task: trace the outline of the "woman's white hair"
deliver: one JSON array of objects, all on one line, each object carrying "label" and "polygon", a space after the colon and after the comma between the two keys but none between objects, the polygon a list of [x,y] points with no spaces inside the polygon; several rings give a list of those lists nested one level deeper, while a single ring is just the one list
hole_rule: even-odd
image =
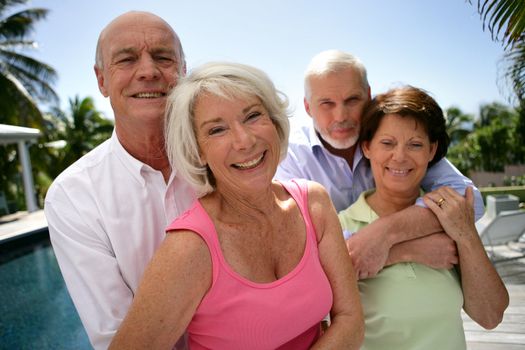
[{"label": "woman's white hair", "polygon": [[180,80],[168,97],[166,115],[165,136],[167,153],[172,169],[176,171],[196,189],[198,195],[202,196],[215,190],[215,180],[209,168],[201,163],[201,161],[194,123],[194,107],[200,95],[211,94],[228,99],[255,97],[259,98],[266,109],[277,130],[280,141],[280,161],[287,155],[289,128],[288,100],[284,94],[277,90],[272,82],[266,74],[260,70],[250,66],[236,63],[220,62],[210,62],[192,70],[190,74]]}]

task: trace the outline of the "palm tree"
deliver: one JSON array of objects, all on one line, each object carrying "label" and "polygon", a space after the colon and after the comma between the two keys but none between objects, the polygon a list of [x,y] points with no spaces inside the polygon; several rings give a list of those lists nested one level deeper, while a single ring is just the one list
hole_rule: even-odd
[{"label": "palm tree", "polygon": [[472,128],[473,120],[473,116],[469,114],[464,114],[459,108],[455,107],[450,107],[445,110],[446,120],[446,129],[451,141],[451,147],[457,144],[464,139],[471,132]]},{"label": "palm tree", "polygon": [[[520,104],[525,98],[525,1],[521,0],[477,0],[477,8],[483,22],[483,29],[488,28],[492,36],[493,40],[502,42],[505,48],[505,52],[502,61],[503,67],[501,76],[511,87]],[[470,4],[473,0],[468,0]]]},{"label": "palm tree", "polygon": [[[37,107],[37,102],[49,102],[53,103],[58,101],[58,97],[51,85],[56,79],[57,75],[54,69],[48,65],[20,52],[37,46],[36,42],[27,38],[34,28],[35,23],[39,20],[44,19],[48,13],[48,9],[36,8],[26,9],[13,13],[12,9],[17,6],[26,4],[29,0],[0,0],[0,112],[0,122],[28,126],[42,126],[42,115]],[[8,11],[12,13],[7,15]]]},{"label": "palm tree", "polygon": [[59,152],[58,163],[54,168],[55,176],[72,163],[85,154],[110,137],[113,129],[113,123],[104,117],[102,113],[96,109],[93,99],[89,97],[81,99],[77,96],[69,101],[69,111],[66,113],[57,108],[54,109],[53,116],[55,122],[52,127],[59,130],[56,137],[65,142],[64,148]]}]

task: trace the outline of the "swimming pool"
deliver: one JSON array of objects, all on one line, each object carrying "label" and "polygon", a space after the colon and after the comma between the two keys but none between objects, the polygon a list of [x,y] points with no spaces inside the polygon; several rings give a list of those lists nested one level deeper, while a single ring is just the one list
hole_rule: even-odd
[{"label": "swimming pool", "polygon": [[47,232],[43,232],[27,238],[18,239],[7,243],[0,244],[0,349],[92,349],[66,288],[49,241]]}]

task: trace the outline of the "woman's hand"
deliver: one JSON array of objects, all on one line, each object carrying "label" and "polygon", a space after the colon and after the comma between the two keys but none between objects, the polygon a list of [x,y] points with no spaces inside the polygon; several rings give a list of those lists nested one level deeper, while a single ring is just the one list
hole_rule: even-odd
[{"label": "woman's hand", "polygon": [[464,197],[451,188],[445,186],[426,194],[423,198],[426,205],[436,216],[440,222],[445,232],[458,244],[477,236],[477,232],[474,223],[474,211],[473,207],[474,201],[473,191],[471,187],[467,187],[465,193]]},{"label": "woman's hand", "polygon": [[461,277],[461,283],[464,299],[464,311],[476,322],[486,329],[494,329],[502,320],[504,311],[508,305],[509,299],[507,291],[500,277],[488,257],[474,225],[473,200],[473,192],[471,187],[467,188],[464,197],[448,187],[443,187],[424,196],[425,205],[436,215],[444,230],[456,243],[458,249],[459,263],[459,269]]}]

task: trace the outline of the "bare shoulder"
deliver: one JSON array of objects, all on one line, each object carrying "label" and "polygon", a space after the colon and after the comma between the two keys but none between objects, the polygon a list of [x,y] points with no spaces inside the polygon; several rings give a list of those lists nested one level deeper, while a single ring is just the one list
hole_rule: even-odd
[{"label": "bare shoulder", "polygon": [[168,232],[167,236],[157,251],[152,261],[155,265],[171,269],[191,268],[203,272],[206,270],[211,270],[211,259],[210,252],[206,243],[202,237],[195,232],[188,230],[178,230]]},{"label": "bare shoulder", "polygon": [[318,242],[321,242],[326,231],[330,231],[334,224],[339,225],[336,212],[332,202],[325,188],[319,183],[312,181],[308,181],[308,206],[310,215],[312,222],[316,229],[317,238]]},{"label": "bare shoulder", "polygon": [[323,210],[323,206],[326,210],[328,208],[326,207],[327,204],[329,209],[333,205],[327,191],[322,185],[317,182],[313,181],[308,181],[308,201],[310,209]]}]

